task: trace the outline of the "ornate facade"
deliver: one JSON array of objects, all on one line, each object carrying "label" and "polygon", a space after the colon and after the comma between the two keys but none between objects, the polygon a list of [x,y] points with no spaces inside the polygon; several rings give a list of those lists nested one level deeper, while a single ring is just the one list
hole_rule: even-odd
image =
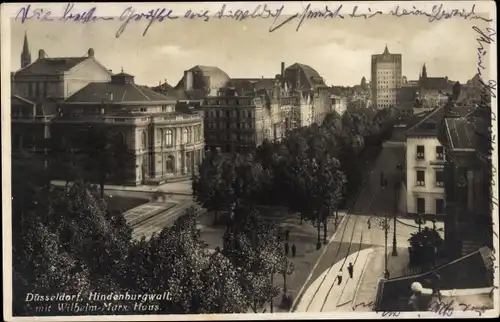
[{"label": "ornate facade", "polygon": [[110,82],[92,83],[70,97],[61,106],[61,114],[54,122],[54,134],[65,139],[69,138],[68,133],[74,133],[79,129],[97,124],[104,124],[110,128],[122,138],[132,156],[133,160],[124,183],[129,184],[159,184],[172,179],[191,176],[201,162],[204,150],[203,133],[203,117],[198,113],[181,113],[175,111],[176,99],[155,92],[144,86],[135,85],[133,76],[122,72],[112,76]]}]

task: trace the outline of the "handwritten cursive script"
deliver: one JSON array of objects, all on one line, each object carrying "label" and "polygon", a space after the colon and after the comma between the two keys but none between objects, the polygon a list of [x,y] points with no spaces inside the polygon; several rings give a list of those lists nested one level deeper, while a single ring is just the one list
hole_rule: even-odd
[{"label": "handwritten cursive script", "polygon": [[119,20],[123,22],[116,34],[116,38],[119,38],[126,28],[131,21],[149,21],[143,33],[144,37],[153,23],[158,22],[162,22],[167,19],[171,20],[179,18],[174,15],[172,9],[162,8],[155,8],[150,10],[146,12],[136,12],[133,7],[127,7],[120,16]]},{"label": "handwritten cursive script", "polygon": [[412,15],[415,16],[424,16],[428,17],[430,22],[438,21],[444,19],[450,19],[455,17],[459,17],[470,20],[477,19],[489,22],[493,19],[488,19],[475,14],[476,4],[472,5],[470,10],[463,9],[465,8],[457,9],[445,10],[443,4],[438,5],[433,5],[431,12],[419,9],[415,6],[413,6],[413,10],[408,10],[404,8],[400,8],[399,4],[395,9],[394,9],[389,12],[391,15],[399,17]]}]

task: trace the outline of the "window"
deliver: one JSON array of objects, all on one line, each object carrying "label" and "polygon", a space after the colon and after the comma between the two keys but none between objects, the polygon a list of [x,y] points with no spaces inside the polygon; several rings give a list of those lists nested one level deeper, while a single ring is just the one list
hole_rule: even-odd
[{"label": "window", "polygon": [[417,148],[417,159],[422,160],[426,159],[425,158],[425,147],[421,145],[418,145]]},{"label": "window", "polygon": [[141,136],[141,144],[143,149],[147,148],[146,147],[146,135],[145,131],[142,131]]},{"label": "window", "polygon": [[226,111],[226,117],[229,118],[230,118],[230,111]]},{"label": "window", "polygon": [[437,170],[435,174],[436,178],[436,186],[439,187],[443,187],[444,185],[444,172],[440,170],[438,172]]},{"label": "window", "polygon": [[158,129],[157,132],[157,143],[160,143],[160,145],[163,137],[163,129]]},{"label": "window", "polygon": [[168,156],[165,163],[165,167],[166,173],[170,173],[168,174],[174,173],[174,157],[172,156]]},{"label": "window", "polygon": [[165,146],[167,146],[168,147],[173,145],[173,131],[171,129],[167,129],[165,132]]},{"label": "window", "polygon": [[190,128],[188,128],[188,130],[187,134],[188,132],[187,136],[188,134],[187,139],[187,143],[191,143],[192,141],[192,129]]},{"label": "window", "polygon": [[436,214],[444,214],[444,200],[442,199],[436,199]]},{"label": "window", "polygon": [[439,160],[443,160],[444,158],[444,150],[443,146],[436,146],[436,159]]},{"label": "window", "polygon": [[419,170],[416,171],[417,179],[417,186],[425,186],[425,171]]},{"label": "window", "polygon": [[232,123],[228,122],[226,124],[226,129],[230,129],[231,128],[231,124]]},{"label": "window", "polygon": [[185,145],[188,141],[187,141],[188,139],[188,129],[186,128],[183,129],[182,141]]},{"label": "window", "polygon": [[420,214],[425,214],[425,199],[423,198],[417,198],[417,213]]}]

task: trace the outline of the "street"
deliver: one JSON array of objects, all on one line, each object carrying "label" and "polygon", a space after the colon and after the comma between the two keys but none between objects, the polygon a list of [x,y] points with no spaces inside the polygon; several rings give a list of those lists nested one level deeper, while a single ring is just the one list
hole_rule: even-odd
[{"label": "street", "polygon": [[[376,284],[379,278],[383,278],[384,265],[385,230],[383,229],[384,213],[387,213],[387,251],[390,257],[393,245],[395,208],[394,203],[394,191],[391,186],[391,181],[398,175],[397,164],[404,162],[404,155],[398,147],[384,147],[377,158],[371,174],[356,201],[352,212],[344,219],[340,228],[327,246],[326,255],[321,257],[316,267],[312,272],[292,311],[299,312],[327,312],[352,310],[352,303],[360,301],[357,297],[360,293],[366,303],[375,298]],[[390,267],[406,267],[408,260],[407,249],[409,245],[408,239],[412,233],[419,230],[414,221],[410,219],[396,218],[396,240],[398,256],[388,259],[388,268],[391,272]],[[382,189],[380,183],[380,174],[381,170],[388,179],[387,189]],[[354,276],[351,280],[347,272],[347,265],[351,262],[354,266]],[[338,274],[343,276],[342,283],[338,284]],[[444,227],[442,222],[435,225],[438,229]],[[432,223],[428,222],[425,226],[432,227]],[[369,273],[364,275],[367,269]]]}]

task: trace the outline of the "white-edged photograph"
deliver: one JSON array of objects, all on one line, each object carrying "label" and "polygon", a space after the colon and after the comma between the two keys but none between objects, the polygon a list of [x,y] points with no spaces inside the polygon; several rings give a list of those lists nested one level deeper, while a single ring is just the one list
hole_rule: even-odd
[{"label": "white-edged photograph", "polygon": [[1,5],[1,96],[3,263],[3,311],[5,321],[135,321],[261,319],[341,319],[470,317],[479,318],[499,316],[498,265],[497,44],[495,3],[491,1],[311,2],[10,3]]}]

